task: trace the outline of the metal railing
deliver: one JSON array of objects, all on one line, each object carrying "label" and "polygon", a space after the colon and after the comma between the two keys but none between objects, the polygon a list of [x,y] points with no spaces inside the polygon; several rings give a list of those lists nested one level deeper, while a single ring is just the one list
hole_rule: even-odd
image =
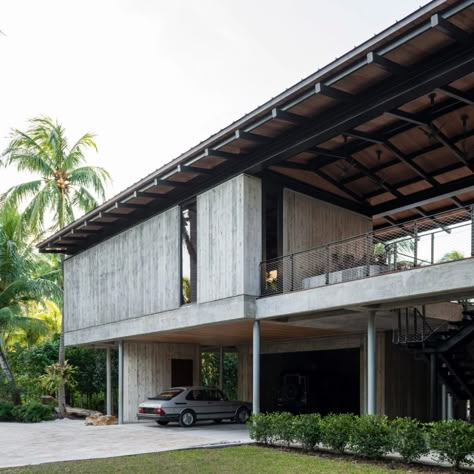
[{"label": "metal railing", "polygon": [[394,328],[392,336],[392,343],[403,346],[418,345],[423,345],[431,339],[437,334],[439,334],[448,329],[448,323],[444,323],[440,324],[434,328],[427,322],[424,307],[422,313],[416,308],[405,308],[397,310],[398,316],[398,323],[397,328]]},{"label": "metal railing", "polygon": [[[463,207],[378,230],[262,262],[260,266],[261,286],[261,295],[265,296],[360,279],[387,273],[407,270],[422,266],[427,266],[445,261],[465,258],[474,256],[474,231],[472,223],[474,214],[474,206]],[[463,253],[455,251],[461,247],[468,250]]]}]

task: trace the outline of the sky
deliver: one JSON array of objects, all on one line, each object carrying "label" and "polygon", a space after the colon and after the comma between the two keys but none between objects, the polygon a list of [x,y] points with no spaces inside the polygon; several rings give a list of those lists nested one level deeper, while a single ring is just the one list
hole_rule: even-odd
[{"label": "sky", "polygon": [[[426,3],[421,0],[378,1],[372,0],[252,0],[203,0],[199,1],[123,0],[2,0],[0,7],[0,53],[2,67],[0,94],[0,151],[5,148],[11,128],[26,129],[28,118],[44,115],[57,119],[66,129],[71,142],[87,131],[95,133],[99,152],[88,155],[88,162],[106,167],[114,180],[107,190],[107,197],[111,197],[227,125]],[[12,170],[0,169],[0,193],[29,177]]]}]

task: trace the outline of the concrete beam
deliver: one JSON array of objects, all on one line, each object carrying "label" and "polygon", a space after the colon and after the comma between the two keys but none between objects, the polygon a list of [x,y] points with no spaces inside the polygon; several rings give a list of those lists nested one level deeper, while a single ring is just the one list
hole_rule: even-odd
[{"label": "concrete beam", "polygon": [[443,297],[444,301],[452,299],[474,295],[474,258],[467,259],[377,276],[359,280],[288,293],[269,297],[257,299],[257,319],[263,319],[310,314],[317,315],[317,313],[358,306],[372,305],[374,309],[385,305],[402,306],[417,304],[424,299],[432,301]]},{"label": "concrete beam", "polygon": [[177,309],[155,313],[139,317],[121,320],[81,329],[65,332],[65,342],[67,346],[74,345],[88,344],[100,341],[107,341],[130,337],[194,327],[221,322],[225,322],[243,319],[253,319],[255,315],[255,297],[242,295],[206,303],[198,303],[190,305],[184,305]]}]

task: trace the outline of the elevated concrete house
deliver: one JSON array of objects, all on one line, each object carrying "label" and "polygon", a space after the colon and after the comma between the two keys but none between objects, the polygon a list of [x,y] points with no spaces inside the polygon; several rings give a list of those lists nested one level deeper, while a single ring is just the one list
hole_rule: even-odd
[{"label": "elevated concrete house", "polygon": [[[422,420],[465,415],[467,401],[474,397],[474,323],[470,306],[458,303],[474,297],[474,161],[473,156],[474,134],[474,1],[434,0],[206,140],[38,245],[42,252],[65,253],[65,344],[119,348],[119,420],[134,422],[139,401],[172,385],[200,383],[200,352],[214,350],[237,351],[239,363],[238,390],[241,398],[253,401],[255,411],[283,408],[415,416]],[[462,249],[464,258],[440,262],[445,252]]]}]

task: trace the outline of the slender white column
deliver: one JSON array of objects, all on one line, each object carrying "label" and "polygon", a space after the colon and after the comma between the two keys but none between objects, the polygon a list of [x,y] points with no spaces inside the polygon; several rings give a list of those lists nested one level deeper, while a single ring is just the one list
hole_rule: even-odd
[{"label": "slender white column", "polygon": [[255,319],[253,329],[253,414],[257,414],[260,413],[260,322]]},{"label": "slender white column", "polygon": [[112,386],[111,371],[112,373],[111,366],[112,366],[111,361],[111,349],[107,347],[106,352],[106,411],[107,415],[112,415],[113,408],[112,393]]},{"label": "slender white column", "polygon": [[370,311],[369,313],[367,335],[367,414],[371,415],[375,414],[376,387],[375,383],[376,363],[375,361],[376,355],[376,338],[375,311]]},{"label": "slender white column", "polygon": [[223,390],[223,384],[224,362],[224,350],[222,346],[220,346],[219,351],[219,386],[220,390]]},{"label": "slender white column", "polygon": [[124,421],[123,416],[123,380],[124,376],[123,369],[123,341],[121,340],[118,345],[118,423],[122,425]]}]

